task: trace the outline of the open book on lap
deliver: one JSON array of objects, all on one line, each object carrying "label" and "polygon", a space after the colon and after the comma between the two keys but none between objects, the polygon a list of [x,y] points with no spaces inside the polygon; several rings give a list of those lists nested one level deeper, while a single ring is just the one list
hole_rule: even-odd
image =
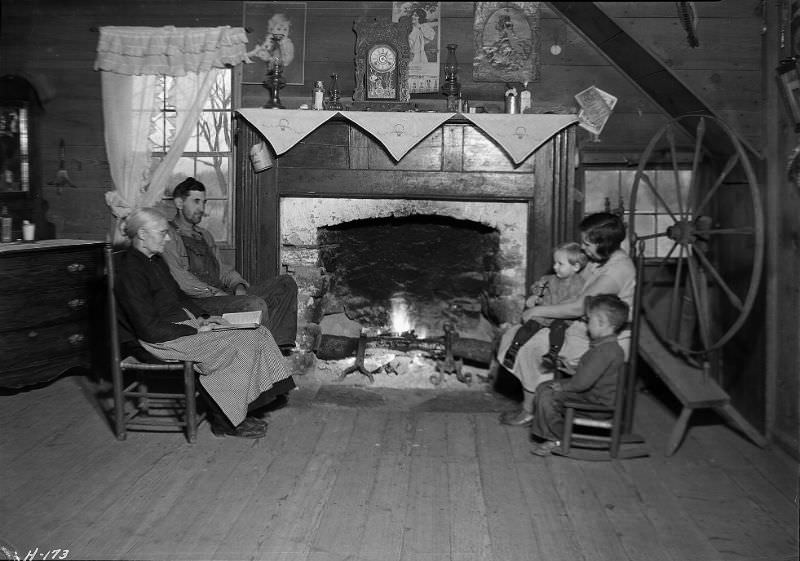
[{"label": "open book on lap", "polygon": [[234,329],[254,329],[259,327],[261,323],[262,311],[258,310],[255,311],[239,312],[222,314],[222,318],[229,323],[223,324],[211,324],[213,331],[229,330]]}]

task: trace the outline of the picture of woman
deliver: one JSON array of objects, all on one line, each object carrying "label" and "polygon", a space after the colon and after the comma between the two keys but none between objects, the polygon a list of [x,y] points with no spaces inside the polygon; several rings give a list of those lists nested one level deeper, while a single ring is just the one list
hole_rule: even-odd
[{"label": "picture of woman", "polygon": [[411,16],[412,28],[409,34],[409,44],[411,55],[410,65],[417,65],[426,64],[430,62],[436,62],[436,60],[430,61],[425,50],[426,44],[436,38],[437,34],[438,22],[427,22],[427,14],[424,9],[418,8],[412,12]]}]

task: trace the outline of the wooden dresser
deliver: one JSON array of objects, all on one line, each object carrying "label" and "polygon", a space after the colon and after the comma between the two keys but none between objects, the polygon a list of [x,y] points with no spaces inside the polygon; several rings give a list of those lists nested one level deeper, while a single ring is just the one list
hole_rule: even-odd
[{"label": "wooden dresser", "polygon": [[51,380],[75,366],[91,367],[93,351],[92,341],[98,339],[103,327],[103,243],[62,239],[23,243],[0,244],[0,388],[19,388]]}]

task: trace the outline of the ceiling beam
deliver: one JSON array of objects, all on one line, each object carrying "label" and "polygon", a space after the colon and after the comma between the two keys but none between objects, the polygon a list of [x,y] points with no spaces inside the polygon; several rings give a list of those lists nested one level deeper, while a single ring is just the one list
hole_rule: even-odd
[{"label": "ceiling beam", "polygon": [[[682,128],[694,139],[700,115],[710,115],[719,119],[715,112],[698,97],[664,64],[633,38],[593,2],[547,2],[548,6],[590,44],[600,51],[609,61],[671,118],[690,115],[679,122]],[[714,154],[724,156],[732,154],[735,150],[725,129],[715,121],[706,119],[705,146]],[[760,153],[739,134],[727,127],[743,146],[760,158]]]}]

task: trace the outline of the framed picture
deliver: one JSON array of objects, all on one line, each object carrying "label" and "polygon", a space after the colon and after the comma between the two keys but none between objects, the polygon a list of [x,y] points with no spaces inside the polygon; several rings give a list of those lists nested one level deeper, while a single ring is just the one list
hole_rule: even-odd
[{"label": "framed picture", "polygon": [[304,85],[304,71],[307,4],[302,2],[273,2],[245,1],[244,6],[244,27],[249,30],[248,54],[254,62],[243,66],[242,84],[261,84],[264,80],[268,65],[276,56],[280,56],[284,68],[283,75],[288,85]]},{"label": "framed picture", "polygon": [[540,33],[539,28],[540,2],[476,2],[475,7],[473,28],[475,53],[473,63],[473,81],[508,82],[529,82],[537,80],[539,76]]},{"label": "framed picture", "polygon": [[440,2],[400,2],[394,1],[392,21],[405,23],[409,24],[411,29],[408,38],[410,53],[408,80],[409,89],[411,94],[420,93],[439,93],[440,59],[440,39],[441,35],[440,20]]},{"label": "framed picture", "polygon": [[0,108],[0,192],[19,191],[28,191],[30,174],[29,163],[29,155],[28,106],[27,102],[4,102]]}]

